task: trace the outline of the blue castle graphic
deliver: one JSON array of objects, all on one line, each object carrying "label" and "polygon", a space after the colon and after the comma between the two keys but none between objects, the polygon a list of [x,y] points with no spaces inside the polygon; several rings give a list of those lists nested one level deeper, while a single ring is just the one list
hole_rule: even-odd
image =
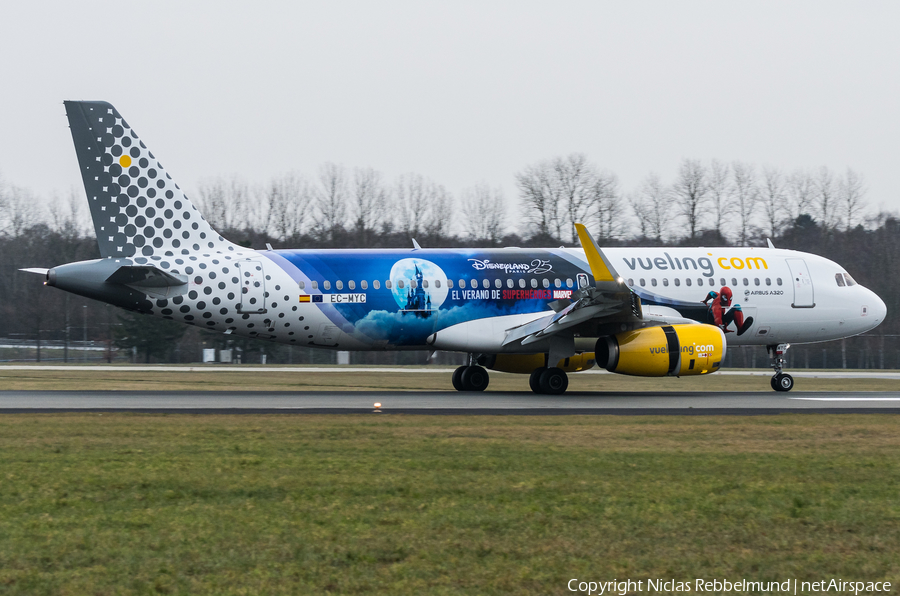
[{"label": "blue castle graphic", "polygon": [[402,312],[413,312],[417,316],[424,318],[428,317],[433,311],[431,302],[431,298],[423,286],[423,275],[417,264],[415,266],[415,277],[416,281],[415,288],[410,287],[407,294],[407,302],[405,307]]}]

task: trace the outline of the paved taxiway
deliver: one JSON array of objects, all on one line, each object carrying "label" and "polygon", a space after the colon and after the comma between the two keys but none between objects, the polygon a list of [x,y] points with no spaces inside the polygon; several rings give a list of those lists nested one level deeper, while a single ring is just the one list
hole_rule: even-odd
[{"label": "paved taxiway", "polygon": [[375,402],[382,403],[381,413],[429,414],[544,415],[577,414],[631,415],[637,414],[704,415],[757,415],[781,413],[900,413],[900,392],[793,392],[789,394],[750,392],[706,393],[674,392],[670,393],[612,392],[571,393],[562,396],[546,396],[525,392],[460,393],[456,392],[240,392],[138,391],[37,391],[0,391],[0,413],[45,412],[129,412],[210,414],[219,413],[373,413]]}]

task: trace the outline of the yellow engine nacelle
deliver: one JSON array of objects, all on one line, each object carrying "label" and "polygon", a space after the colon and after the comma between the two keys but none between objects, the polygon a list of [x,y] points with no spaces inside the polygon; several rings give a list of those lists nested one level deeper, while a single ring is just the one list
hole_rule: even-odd
[{"label": "yellow engine nacelle", "polygon": [[[547,354],[497,354],[481,364],[487,368],[504,372],[524,374],[531,374],[535,369],[547,366]],[[578,372],[592,368],[595,362],[593,353],[581,353],[559,361],[557,366],[567,372]]]},{"label": "yellow engine nacelle", "polygon": [[718,327],[702,324],[687,324],[644,328],[597,340],[595,357],[598,365],[612,372],[629,375],[649,377],[670,375],[675,376],[707,374],[718,370],[725,355],[726,345],[724,334]]}]

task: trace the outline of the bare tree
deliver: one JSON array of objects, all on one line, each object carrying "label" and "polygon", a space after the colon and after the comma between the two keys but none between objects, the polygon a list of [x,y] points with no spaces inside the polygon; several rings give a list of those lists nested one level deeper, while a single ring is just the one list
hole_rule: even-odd
[{"label": "bare tree", "polygon": [[218,177],[202,181],[198,189],[199,197],[197,201],[197,208],[213,228],[218,231],[253,228],[257,222],[252,213],[250,189],[246,182],[235,175],[230,178]]},{"label": "bare tree", "polygon": [[713,159],[708,172],[708,198],[711,208],[713,219],[713,228],[720,238],[725,238],[724,230],[733,211],[731,203],[732,193],[730,165]]},{"label": "bare tree", "polygon": [[332,246],[336,245],[339,234],[344,230],[347,219],[348,187],[347,175],[344,167],[333,163],[326,163],[319,168],[319,185],[314,192],[316,211],[314,219],[315,223],[315,230],[318,237]]},{"label": "bare tree", "polygon": [[691,239],[695,238],[697,232],[701,225],[701,219],[703,212],[703,206],[708,190],[708,184],[706,170],[699,160],[684,159],[681,164],[678,175],[671,191],[672,198],[680,215],[685,218]]},{"label": "bare tree", "polygon": [[625,208],[619,190],[617,177],[610,173],[599,173],[596,178],[591,192],[593,197],[593,209],[594,213],[591,219],[596,219],[596,228],[600,238],[609,239],[616,239],[623,235],[627,227]]},{"label": "bare tree", "polygon": [[399,177],[394,186],[394,206],[400,217],[400,229],[411,238],[426,238],[437,239],[448,235],[452,227],[453,211],[451,197],[445,188],[417,174],[409,174]]},{"label": "bare tree", "polygon": [[838,191],[840,207],[843,214],[845,227],[848,231],[853,228],[862,217],[865,206],[865,194],[866,190],[862,176],[858,174],[853,170],[848,167],[845,177],[838,182]]},{"label": "bare tree", "polygon": [[274,237],[282,242],[291,239],[296,239],[304,233],[304,225],[309,215],[309,208],[312,198],[312,191],[308,182],[297,173],[292,172],[271,180],[266,193],[270,226]]},{"label": "bare tree", "polygon": [[431,183],[428,187],[429,194],[431,197],[427,214],[425,231],[430,241],[437,241],[451,235],[453,227],[453,215],[454,211],[453,206],[452,196],[442,185]]},{"label": "bare tree", "polygon": [[355,219],[354,224],[355,232],[359,241],[364,245],[368,244],[371,236],[379,227],[387,215],[389,193],[383,183],[381,174],[371,168],[357,168],[354,172],[353,202]]},{"label": "bare tree", "polygon": [[600,172],[596,166],[588,162],[584,154],[575,153],[564,157],[558,157],[529,166],[516,175],[524,219],[537,234],[547,234],[559,239],[567,238],[575,243],[576,239],[574,223],[582,222],[592,227],[601,227],[601,222],[608,230],[611,223],[610,213],[622,209],[618,198],[617,181],[614,175]]},{"label": "bare tree", "polygon": [[766,221],[768,237],[773,238],[777,235],[779,226],[786,212],[785,207],[786,200],[784,175],[779,169],[772,167],[764,167],[763,172],[763,177],[759,201],[762,207]]},{"label": "bare tree", "polygon": [[51,200],[47,208],[50,218],[51,229],[59,233],[63,238],[72,241],[88,233],[89,227],[85,218],[85,205],[84,196],[72,188],[65,201],[55,196]]},{"label": "bare tree", "polygon": [[4,233],[14,238],[20,238],[25,230],[43,221],[42,211],[40,202],[35,194],[29,190],[18,186],[8,186],[3,194],[3,198],[0,202],[0,233]]},{"label": "bare tree", "polygon": [[833,229],[837,228],[839,223],[838,202],[837,194],[838,190],[833,174],[829,168],[824,166],[819,169],[813,181],[814,185],[814,204],[816,216],[823,228],[828,229]]},{"label": "bare tree", "polygon": [[637,191],[631,198],[632,209],[639,221],[643,236],[654,239],[661,243],[668,234],[671,221],[671,209],[670,190],[664,186],[658,174],[651,173],[644,180]]},{"label": "bare tree", "polygon": [[738,238],[740,246],[747,246],[752,233],[754,208],[758,200],[759,193],[757,185],[756,173],[753,166],[739,162],[733,162],[732,167],[733,198],[739,218],[738,227]]},{"label": "bare tree", "polygon": [[486,183],[482,183],[463,190],[461,198],[464,230],[467,237],[472,240],[479,241],[486,241],[495,246],[503,236],[505,217],[505,198],[500,187],[493,189]]},{"label": "bare tree", "polygon": [[394,186],[395,206],[400,217],[399,226],[404,233],[411,237],[421,236],[425,229],[429,208],[429,194],[428,183],[423,176],[416,174],[407,174],[399,177]]},{"label": "bare tree", "polygon": [[521,205],[521,217],[537,236],[550,236],[559,232],[559,211],[561,204],[561,198],[555,182],[554,174],[551,162],[545,161],[534,165],[528,166],[522,171],[516,174],[516,182],[519,189],[519,194]]},{"label": "bare tree", "polygon": [[787,177],[785,188],[789,213],[792,220],[796,220],[800,215],[805,214],[811,215],[812,208],[815,192],[813,179],[809,172],[805,170],[799,169],[793,172]]}]

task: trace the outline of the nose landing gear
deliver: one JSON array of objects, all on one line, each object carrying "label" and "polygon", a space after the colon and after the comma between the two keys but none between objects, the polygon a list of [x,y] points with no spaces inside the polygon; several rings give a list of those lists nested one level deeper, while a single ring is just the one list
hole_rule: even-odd
[{"label": "nose landing gear", "polygon": [[770,382],[772,389],[776,391],[786,392],[792,390],[794,383],[792,376],[786,373],[782,372],[786,361],[784,355],[789,348],[790,344],[767,345],[767,350],[775,373]]}]

